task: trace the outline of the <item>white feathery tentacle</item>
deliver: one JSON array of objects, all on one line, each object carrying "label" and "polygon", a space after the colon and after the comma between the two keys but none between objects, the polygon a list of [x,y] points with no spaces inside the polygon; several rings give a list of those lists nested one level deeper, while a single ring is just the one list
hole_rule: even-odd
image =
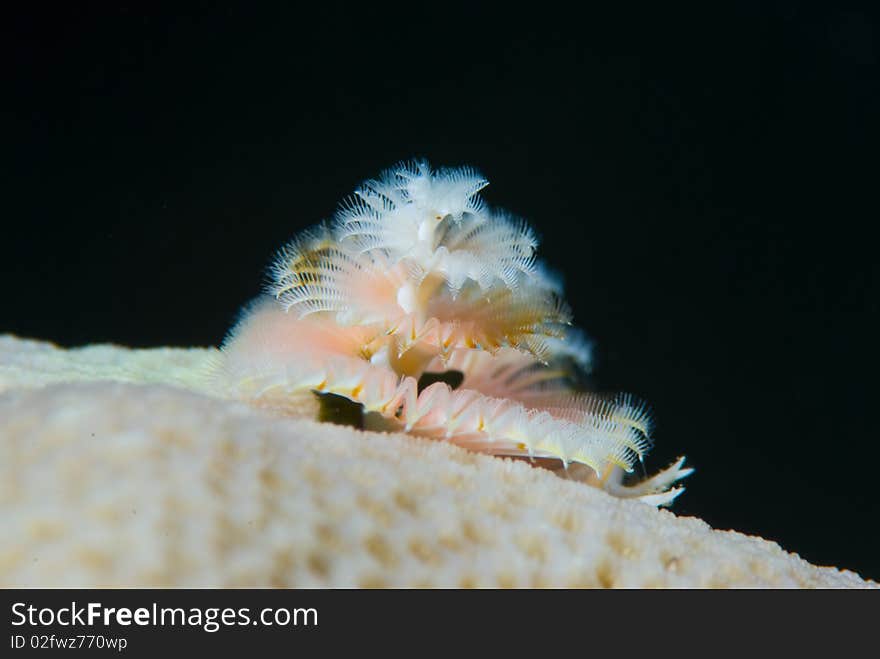
[{"label": "white feathery tentacle", "polygon": [[[425,160],[402,163],[366,182],[340,206],[333,221],[305,233],[278,252],[271,270],[270,296],[249,307],[223,345],[222,375],[242,398],[288,411],[287,400],[313,392],[341,395],[407,432],[446,441],[489,454],[557,459],[564,465],[584,465],[592,475],[585,480],[617,496],[631,497],[656,505],[668,505],[683,489],[672,485],[692,472],[681,460],[653,477],[625,486],[622,478],[653,446],[653,421],[647,405],[629,394],[602,396],[577,390],[579,376],[591,368],[591,343],[570,325],[571,313],[563,299],[561,282],[534,256],[538,242],[527,222],[486,206],[478,194],[488,182],[472,168],[432,170]],[[453,389],[441,376],[451,370],[462,373],[461,387]],[[428,373],[442,379],[419,390],[419,379]]]},{"label": "white feathery tentacle", "polygon": [[416,379],[410,376],[401,377],[390,368],[379,366],[357,356],[357,346],[350,343],[346,350],[285,351],[272,335],[277,330],[290,330],[292,336],[305,336],[321,330],[321,323],[308,316],[290,325],[289,316],[270,307],[247,318],[227,350],[227,364],[234,365],[246,359],[250,364],[264,363],[263,371],[252,370],[246,385],[256,399],[278,388],[287,393],[311,391],[341,395],[362,404],[366,411],[377,412],[401,425],[406,431],[450,441],[477,450],[499,454],[557,458],[566,462],[577,462],[588,465],[598,472],[613,464],[629,470],[650,446],[645,437],[635,428],[615,420],[611,414],[581,410],[575,419],[548,410],[530,409],[510,399],[492,397],[472,389],[455,390],[440,381],[418,392]]}]

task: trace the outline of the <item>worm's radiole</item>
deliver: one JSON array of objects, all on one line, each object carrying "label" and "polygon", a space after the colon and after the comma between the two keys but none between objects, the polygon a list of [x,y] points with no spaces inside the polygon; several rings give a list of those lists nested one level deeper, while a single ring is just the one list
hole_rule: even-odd
[{"label": "worm's radiole", "polygon": [[281,250],[274,261],[268,294],[250,306],[224,343],[222,371],[242,398],[260,405],[282,408],[308,392],[331,393],[357,403],[386,426],[490,454],[550,459],[587,466],[574,470],[585,480],[617,496],[634,497],[655,505],[667,505],[684,489],[674,483],[692,472],[680,460],[660,473],[631,485],[623,485],[623,473],[630,472],[652,446],[650,415],[645,405],[630,395],[606,397],[575,390],[571,375],[590,366],[589,344],[572,325],[559,282],[536,260],[537,238],[526,223],[483,204],[478,193],[488,182],[470,168],[432,170],[425,161],[401,164],[364,183],[339,209],[332,223],[308,231]]}]

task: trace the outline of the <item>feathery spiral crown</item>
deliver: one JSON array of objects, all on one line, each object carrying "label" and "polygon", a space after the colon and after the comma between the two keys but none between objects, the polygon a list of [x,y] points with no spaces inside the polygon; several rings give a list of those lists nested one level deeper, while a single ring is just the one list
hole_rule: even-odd
[{"label": "feathery spiral crown", "polygon": [[[646,404],[627,394],[608,397],[579,391],[577,376],[589,368],[590,344],[570,325],[570,314],[561,296],[561,285],[535,260],[536,237],[525,222],[487,207],[478,196],[488,181],[470,168],[432,170],[426,162],[404,163],[365,183],[340,207],[333,221],[306,232],[280,251],[273,266],[271,291],[277,300],[261,300],[234,329],[224,349],[227,371],[247,397],[287,409],[291,395],[307,390],[344,397],[403,431],[454,442],[466,448],[493,454],[556,459],[593,468],[595,485],[620,496],[634,497],[655,505],[668,505],[683,489],[671,485],[691,473],[681,459],[654,476],[632,485],[623,484],[622,473],[631,470],[653,445],[651,416]],[[451,371],[462,375],[458,385],[424,376],[446,375]]]},{"label": "feathery spiral crown", "polygon": [[330,226],[324,225],[303,235],[281,250],[274,263],[272,292],[288,311],[302,316],[322,312],[333,313],[341,325],[377,324],[380,330],[392,334],[405,330],[415,337],[433,322],[456,328],[457,335],[445,343],[492,350],[511,345],[545,359],[548,338],[563,336],[571,315],[561,296],[561,287],[534,258],[538,240],[529,226],[522,220],[488,208],[477,194],[489,183],[472,168],[432,170],[425,161],[415,161],[390,168],[377,179],[367,180],[340,208]]}]

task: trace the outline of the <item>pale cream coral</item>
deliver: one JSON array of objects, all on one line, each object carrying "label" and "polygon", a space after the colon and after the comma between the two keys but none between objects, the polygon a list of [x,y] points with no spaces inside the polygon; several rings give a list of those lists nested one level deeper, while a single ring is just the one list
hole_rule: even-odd
[{"label": "pale cream coral", "polygon": [[64,350],[57,349],[53,344],[42,341],[22,339],[8,335],[0,335],[0,393],[13,388],[31,388],[44,386],[53,383],[109,380],[142,384],[151,383],[169,384],[204,393],[219,393],[209,375],[220,352],[212,348],[179,348],[131,349],[109,344],[99,344]]},{"label": "pale cream coral", "polygon": [[284,418],[231,401],[203,376],[215,355],[214,350],[130,350],[105,345],[66,351],[41,343],[0,336],[0,586],[66,585],[197,586],[748,586],[875,587],[851,572],[816,567],[764,540],[710,529],[704,522],[621,499],[520,462],[474,454],[445,443],[406,436],[364,432],[300,419]]}]

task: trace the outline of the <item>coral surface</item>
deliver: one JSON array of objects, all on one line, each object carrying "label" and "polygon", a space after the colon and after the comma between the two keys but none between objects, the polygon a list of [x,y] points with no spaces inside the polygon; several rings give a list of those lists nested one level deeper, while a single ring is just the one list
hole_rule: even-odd
[{"label": "coral surface", "polygon": [[109,345],[63,350],[49,344],[4,336],[0,346],[0,586],[326,586],[851,587],[877,586],[848,571],[816,567],[766,540],[714,529],[698,519],[682,517],[566,479],[522,461],[477,454],[447,443],[400,434],[375,433],[299,419],[241,404],[205,376],[218,353],[211,349],[130,350]]}]

